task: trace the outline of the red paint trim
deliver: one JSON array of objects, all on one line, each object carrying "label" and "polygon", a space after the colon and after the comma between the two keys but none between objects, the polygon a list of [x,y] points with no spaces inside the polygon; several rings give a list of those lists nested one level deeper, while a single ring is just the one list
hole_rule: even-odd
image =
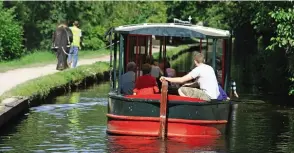
[{"label": "red paint trim", "polygon": [[[168,123],[178,123],[195,124],[225,124],[229,121],[225,120],[193,120],[181,119],[177,119],[169,118],[168,121]],[[138,121],[152,121],[159,122],[160,118],[158,117],[149,117],[131,116],[126,116],[118,115],[108,114],[106,115],[109,119],[110,118],[121,120]]]},{"label": "red paint trim", "polygon": [[[190,102],[196,103],[197,102],[199,103],[206,102],[206,101],[196,98],[185,97],[174,95],[168,95],[168,101],[175,101]],[[140,99],[145,99],[160,100],[161,96],[160,94],[152,94],[150,95],[128,95],[124,96],[125,98]]]},{"label": "red paint trim", "polygon": [[129,61],[129,47],[130,37],[128,34],[127,38],[127,42],[126,51],[126,57],[125,66],[127,66],[127,64]]},{"label": "red paint trim", "polygon": [[225,62],[226,48],[226,40],[223,39],[223,44],[222,49],[223,47],[222,51],[223,49],[222,60],[222,86],[224,89],[225,77],[225,72],[226,74],[225,69]]},{"label": "red paint trim", "polygon": [[200,45],[199,48],[200,46],[199,52],[202,53],[202,39],[200,39]]},{"label": "red paint trim", "polygon": [[[107,132],[111,134],[127,135],[148,136],[157,137],[159,132],[158,126],[160,126],[159,117],[144,117],[126,116],[122,116],[107,114],[108,119],[107,128]],[[224,123],[220,123],[220,121],[210,121],[194,120],[172,119],[168,119],[167,126],[167,136],[170,137],[213,137],[220,136],[222,131],[226,128],[226,120]]]},{"label": "red paint trim", "polygon": [[[108,130],[107,128],[106,132],[110,134],[122,135],[137,136],[142,136],[153,137],[157,137],[158,135],[158,133],[154,132],[143,132],[129,131],[113,130]],[[218,135],[189,135],[173,134],[168,134],[168,137],[185,137],[202,138],[215,138],[220,136]]]}]

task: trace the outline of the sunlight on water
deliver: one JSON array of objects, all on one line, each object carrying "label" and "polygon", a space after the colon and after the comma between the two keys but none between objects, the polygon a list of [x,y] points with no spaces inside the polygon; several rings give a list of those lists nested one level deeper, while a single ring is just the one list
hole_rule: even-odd
[{"label": "sunlight on water", "polygon": [[91,152],[132,153],[164,153],[193,152],[213,153],[220,152],[253,153],[282,152],[286,153],[294,150],[294,115],[293,108],[287,108],[263,104],[242,104],[234,105],[234,111],[233,111],[227,134],[218,138],[200,138],[196,139],[182,138],[176,138],[165,141],[158,140],[157,138],[143,137],[113,136],[108,136],[106,133],[107,94],[109,89],[109,83],[105,83],[93,87],[87,90],[73,93],[63,96],[58,97],[54,100],[38,107],[31,108],[29,112],[22,118],[12,125],[8,126],[1,130],[0,147],[0,152],[34,152],[38,153],[49,152]]}]

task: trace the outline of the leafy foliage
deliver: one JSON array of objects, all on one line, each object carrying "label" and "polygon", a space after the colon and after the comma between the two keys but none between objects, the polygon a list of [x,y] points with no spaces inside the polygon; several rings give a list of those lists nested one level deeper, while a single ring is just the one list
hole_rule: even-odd
[{"label": "leafy foliage", "polygon": [[276,29],[276,33],[277,35],[271,39],[272,43],[269,47],[269,49],[273,49],[276,47],[284,47],[287,49],[286,52],[291,54],[292,50],[291,48],[294,46],[294,32],[293,28],[294,18],[294,8],[290,8],[286,10],[282,8],[280,8],[278,9],[269,13],[276,23],[277,24]]},{"label": "leafy foliage", "polygon": [[[69,26],[75,20],[79,20],[83,34],[84,49],[96,50],[104,46],[107,42],[104,38],[104,34],[109,28],[121,25],[154,22],[152,23],[173,22],[174,17],[186,21],[190,15],[192,18],[192,23],[195,24],[202,21],[206,25],[223,29],[232,30],[235,40],[234,65],[244,70],[237,71],[241,80],[257,84],[265,89],[274,89],[281,86],[293,87],[290,91],[293,95],[294,83],[287,78],[293,78],[294,74],[294,52],[293,54],[294,37],[292,28],[294,20],[294,10],[292,2],[276,2],[254,1],[250,2],[228,1],[215,2],[189,1],[154,2],[142,1],[135,2],[131,1],[58,1],[51,2],[41,1],[28,2],[26,1],[6,1],[1,3],[1,15],[0,19],[4,24],[0,25],[1,28],[0,37],[2,44],[0,44],[0,60],[17,58],[24,53],[20,46],[23,36],[24,45],[28,50],[39,49],[48,50],[51,44],[51,36],[57,25],[61,20],[65,20],[69,21]],[[273,78],[277,80],[284,80],[282,85],[276,81],[272,84]],[[13,37],[13,39],[6,39],[9,37]],[[2,8],[3,3],[6,9]],[[15,17],[19,22],[15,22]],[[3,42],[7,44],[3,46]]]},{"label": "leafy foliage", "polygon": [[0,46],[0,61],[7,60],[8,60],[19,57],[23,54],[22,45],[22,29],[18,22],[15,20],[14,9],[4,9],[2,5],[2,2],[0,2],[0,15],[1,13],[0,20]]},{"label": "leafy foliage", "polygon": [[163,2],[119,2],[105,1],[101,2],[73,1],[72,2],[66,1],[56,1],[52,2],[40,1],[34,2],[10,2],[11,7],[16,7],[16,12],[18,19],[22,22],[25,32],[26,47],[30,49],[38,48],[45,49],[50,49],[52,33],[60,21],[66,20],[71,27],[72,22],[76,20],[79,21],[83,34],[84,38],[83,38],[85,46],[82,48],[89,49],[97,49],[102,47],[105,45],[103,37],[106,30],[111,27],[126,24],[130,24],[146,22],[166,22],[166,8]]},{"label": "leafy foliage", "polygon": [[[293,78],[294,74],[294,49],[293,51],[294,43],[294,32],[293,28],[294,22],[294,7],[286,9],[282,8],[277,8],[269,13],[270,15],[274,20],[276,24],[276,34],[271,40],[272,44],[268,46],[268,49],[273,50],[277,48],[282,49],[284,50],[288,58],[288,69],[290,73],[291,78]],[[294,94],[293,89],[294,91],[294,82],[292,81],[291,80],[292,86],[291,84],[289,95]]]}]

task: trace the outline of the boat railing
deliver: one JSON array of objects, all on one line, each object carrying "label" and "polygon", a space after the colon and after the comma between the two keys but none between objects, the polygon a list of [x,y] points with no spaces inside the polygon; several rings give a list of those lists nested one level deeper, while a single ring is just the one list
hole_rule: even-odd
[{"label": "boat railing", "polygon": [[161,93],[160,106],[160,124],[159,135],[158,135],[160,139],[165,140],[167,131],[167,105],[168,89],[168,82],[164,80],[162,83]]}]

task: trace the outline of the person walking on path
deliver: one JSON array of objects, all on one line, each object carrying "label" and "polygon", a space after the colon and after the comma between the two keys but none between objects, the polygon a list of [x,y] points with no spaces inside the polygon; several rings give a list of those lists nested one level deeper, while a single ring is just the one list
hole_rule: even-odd
[{"label": "person walking on path", "polygon": [[82,34],[81,29],[77,28],[79,27],[79,25],[78,21],[74,21],[73,26],[74,27],[70,27],[71,30],[73,34],[73,42],[72,42],[68,58],[68,62],[69,66],[73,67],[74,68],[76,67],[78,59],[78,52],[80,48],[81,50],[81,40]]},{"label": "person walking on path", "polygon": [[65,21],[62,21],[58,26],[56,30],[53,34],[52,40],[53,44],[52,49],[57,52],[56,53],[57,59],[58,61],[56,69],[59,70],[63,70],[67,68],[68,68],[67,59],[67,53],[68,55],[70,45],[72,41],[72,34],[71,30],[67,27],[67,25]]}]

